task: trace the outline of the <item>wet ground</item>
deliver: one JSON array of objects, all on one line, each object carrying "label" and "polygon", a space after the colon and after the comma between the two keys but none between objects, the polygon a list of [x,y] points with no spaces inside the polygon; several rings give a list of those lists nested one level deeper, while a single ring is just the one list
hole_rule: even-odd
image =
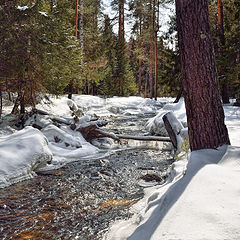
[{"label": "wet ground", "polygon": [[[138,144],[132,143],[111,151],[103,150],[109,153],[101,158],[85,159],[67,164],[61,169],[40,173],[33,179],[16,184],[4,189],[0,189],[0,239],[5,240],[15,239],[54,240],[62,239],[67,240],[69,239],[92,240],[102,239],[103,234],[107,231],[109,224],[118,219],[128,219],[131,215],[129,210],[130,206],[143,197],[143,187],[139,185],[139,182],[154,182],[159,185],[164,182],[166,175],[166,171],[172,162],[172,159],[169,152],[159,150],[159,147],[154,142],[152,146],[137,142]],[[107,127],[116,133],[135,134],[139,135],[144,133],[143,126],[149,116],[145,116],[140,119],[135,117],[123,118],[116,119]]]}]

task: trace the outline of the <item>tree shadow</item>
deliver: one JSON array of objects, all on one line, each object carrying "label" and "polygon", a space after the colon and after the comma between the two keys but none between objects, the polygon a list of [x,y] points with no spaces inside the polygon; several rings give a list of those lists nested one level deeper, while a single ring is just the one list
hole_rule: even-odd
[{"label": "tree shadow", "polygon": [[149,203],[145,213],[152,208],[156,207],[155,208],[146,222],[137,227],[134,232],[131,236],[126,239],[129,240],[149,240],[152,236],[167,214],[181,196],[193,178],[202,168],[208,164],[217,164],[222,158],[226,151],[227,146],[223,146],[220,150],[206,149],[208,150],[200,150],[192,152],[191,157],[189,161],[186,173],[181,179],[177,181],[171,186],[169,188],[159,199],[157,194],[153,194],[149,199]]}]

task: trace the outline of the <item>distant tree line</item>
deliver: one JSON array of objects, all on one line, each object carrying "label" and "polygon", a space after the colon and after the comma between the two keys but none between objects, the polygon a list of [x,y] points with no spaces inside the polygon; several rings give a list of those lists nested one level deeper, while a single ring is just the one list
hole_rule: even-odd
[{"label": "distant tree line", "polygon": [[[115,0],[111,1],[112,8],[117,14],[112,18],[103,13],[103,6],[101,0],[21,0],[17,1],[9,0],[1,0],[0,7],[0,94],[4,91],[16,93],[15,105],[13,110],[15,114],[20,108],[20,112],[24,113],[26,105],[36,106],[37,100],[37,93],[42,92],[54,94],[69,94],[69,98],[74,93],[108,96],[116,95],[121,96],[138,95],[155,99],[159,96],[176,96],[181,88],[182,77],[180,71],[180,60],[176,34],[176,19],[174,15],[169,22],[169,31],[163,34],[159,34],[161,16],[160,9],[168,6],[171,0]],[[222,2],[210,0],[209,5],[209,12],[211,27],[211,32],[213,40],[222,95],[226,103],[229,96],[239,96],[240,57],[239,46],[240,36],[239,10],[239,1],[231,0]],[[126,24],[130,20],[132,24],[131,35],[126,39]],[[118,32],[112,31],[115,23],[118,27]]]}]

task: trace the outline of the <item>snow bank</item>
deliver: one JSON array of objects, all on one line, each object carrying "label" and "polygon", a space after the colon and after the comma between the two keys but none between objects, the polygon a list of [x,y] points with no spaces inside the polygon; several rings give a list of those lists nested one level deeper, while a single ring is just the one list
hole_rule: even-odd
[{"label": "snow bank", "polygon": [[150,190],[151,194],[148,194],[138,205],[134,206],[136,213],[132,219],[127,222],[120,222],[112,227],[110,232],[104,239],[118,240],[122,239],[135,240],[157,240],[161,239],[166,240],[191,240],[210,239],[219,240],[226,239],[231,240],[240,238],[240,231],[239,227],[240,217],[239,211],[240,207],[239,182],[240,178],[239,172],[240,168],[240,147],[224,146],[216,150],[203,150],[192,152],[185,175],[177,181],[177,177],[172,182],[154,189]]},{"label": "snow bank", "polygon": [[228,105],[224,105],[225,118],[225,122],[227,126],[230,138],[231,144],[234,146],[240,146],[240,142],[239,138],[240,134],[240,107]]},{"label": "snow bank", "polygon": [[48,143],[47,140],[42,133],[38,130],[31,127],[27,127],[22,130],[10,135],[1,137],[0,138],[0,187],[4,187],[23,180],[30,178],[34,176],[34,171],[44,166],[49,162],[51,162],[52,154],[48,147]]},{"label": "snow bank", "polygon": [[174,114],[176,117],[181,123],[185,127],[187,126],[187,122],[186,115],[184,100],[185,99],[181,98],[178,103],[167,103],[158,113],[155,117],[149,120],[146,124],[146,128],[152,135],[157,134],[155,135],[168,136],[167,132],[164,125],[162,118],[167,112],[174,112]]},{"label": "snow bank", "polygon": [[96,96],[82,95],[73,95],[73,100],[77,103],[78,107],[82,107],[85,111],[85,114],[91,115],[96,114],[99,116],[109,116],[118,114],[127,115],[149,114],[156,113],[157,110],[168,102],[174,100],[171,98],[160,98],[156,101],[152,99],[145,99],[141,97],[132,96],[130,97],[118,97],[108,98],[104,99]]},{"label": "snow bank", "polygon": [[[158,113],[155,117],[150,119],[147,123],[145,127],[152,135],[154,134],[162,136],[168,136],[162,118],[167,112],[173,112],[177,119],[182,123],[185,128],[185,129],[181,131],[181,136],[185,138],[188,138],[187,129],[187,122],[185,106],[184,100],[185,99],[181,98],[178,103],[167,103]],[[228,104],[224,105],[223,105],[225,116],[225,123],[227,126],[231,143],[234,146],[240,146],[239,136],[240,132],[240,108]]]},{"label": "snow bank", "polygon": [[[210,149],[195,151],[191,153],[189,161],[183,156],[183,159],[174,163],[170,172],[170,176],[168,180],[164,185],[146,189],[145,197],[133,206],[131,210],[134,214],[132,218],[126,221],[119,221],[112,225],[109,231],[105,236],[105,240],[122,240],[126,239],[131,240],[157,240],[161,239],[166,240],[198,240],[202,239],[217,240],[225,240],[240,239],[240,231],[239,227],[240,219],[240,204],[239,185],[240,177],[239,173],[240,169],[240,143],[239,139],[240,131],[240,108],[234,107],[230,105],[224,105],[225,117],[225,121],[228,128],[230,139],[233,146],[223,146],[217,150]],[[172,111],[183,124],[186,125],[186,116],[184,102],[182,98],[178,104],[166,104],[164,108],[159,111],[158,115],[148,122],[147,127],[150,132],[162,135],[166,134],[162,118],[165,113]],[[187,131],[185,128],[182,134],[187,136]]]},{"label": "snow bank", "polygon": [[53,162],[56,166],[60,161],[61,163],[66,162],[64,163],[69,162],[72,160],[79,160],[80,158],[93,155],[99,152],[99,149],[95,147],[88,142],[84,139],[80,132],[76,131],[72,131],[69,126],[63,126],[59,128],[53,125],[49,125],[41,131],[43,132],[43,133],[47,138],[49,142],[49,149],[52,151],[53,155]]}]

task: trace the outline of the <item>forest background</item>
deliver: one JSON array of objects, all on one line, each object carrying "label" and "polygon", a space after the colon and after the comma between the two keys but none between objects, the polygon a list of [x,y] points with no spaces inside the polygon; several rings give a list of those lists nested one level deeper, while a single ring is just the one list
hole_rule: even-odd
[{"label": "forest background", "polygon": [[[54,94],[69,94],[69,99],[73,93],[98,95],[106,97],[136,95],[153,98],[160,96],[175,96],[181,92],[181,80],[179,51],[177,43],[176,24],[175,12],[168,22],[168,26],[164,32],[160,31],[160,25],[162,16],[160,9],[169,9],[171,4],[174,5],[174,1],[168,0],[109,0],[113,13],[109,16],[104,9],[104,3],[99,0],[71,0],[26,0],[12,1],[0,0],[0,94],[1,100],[3,92],[8,92],[8,97],[12,99],[12,93],[17,93],[14,99],[15,104],[12,113],[17,113],[20,105],[20,112],[24,114],[26,105],[36,106],[39,92]],[[240,2],[236,0],[223,1],[222,6],[218,6],[220,1],[210,1],[209,2],[209,12],[219,80],[224,104],[228,102],[230,97],[239,97],[240,89]],[[132,28],[126,39],[126,26]]]}]

